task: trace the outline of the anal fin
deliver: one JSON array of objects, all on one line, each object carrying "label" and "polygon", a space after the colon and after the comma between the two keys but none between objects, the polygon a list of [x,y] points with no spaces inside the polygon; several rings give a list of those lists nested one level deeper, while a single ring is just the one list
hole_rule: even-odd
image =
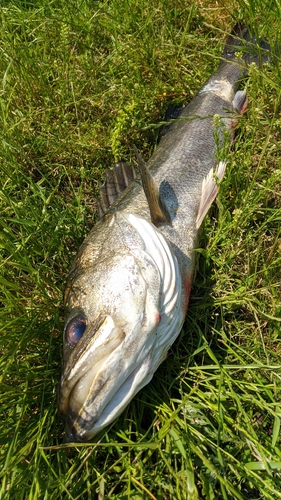
[{"label": "anal fin", "polygon": [[234,114],[233,118],[231,118],[231,126],[232,130],[235,129],[238,124],[240,116],[243,114],[247,107],[248,100],[246,91],[244,90],[238,90],[235,94],[232,103]]},{"label": "anal fin", "polygon": [[202,185],[202,191],[200,203],[196,221],[196,226],[198,230],[212,203],[215,199],[218,193],[219,189],[219,183],[222,179],[224,175],[226,167],[226,161],[220,161],[215,171],[212,167],[207,175],[203,180]]},{"label": "anal fin", "polygon": [[239,90],[235,93],[232,105],[235,111],[236,109],[240,114],[244,114],[243,113],[247,107],[248,100],[247,96],[247,92],[244,90]]}]

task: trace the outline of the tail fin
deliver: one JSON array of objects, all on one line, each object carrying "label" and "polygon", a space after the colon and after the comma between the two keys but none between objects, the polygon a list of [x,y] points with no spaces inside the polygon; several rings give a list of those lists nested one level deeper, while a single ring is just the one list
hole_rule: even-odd
[{"label": "tail fin", "polygon": [[228,37],[225,44],[223,55],[223,60],[232,61],[238,58],[236,54],[240,52],[244,61],[248,65],[254,62],[258,65],[261,65],[269,60],[270,49],[270,45],[263,40],[251,35],[246,25],[242,24],[238,22],[234,27],[231,33]]}]

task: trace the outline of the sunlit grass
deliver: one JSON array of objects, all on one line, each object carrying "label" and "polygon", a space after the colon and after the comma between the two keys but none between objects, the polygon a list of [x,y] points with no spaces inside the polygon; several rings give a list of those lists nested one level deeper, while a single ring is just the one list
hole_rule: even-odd
[{"label": "sunlit grass", "polygon": [[[173,0],[91,2],[74,0],[66,2],[14,0],[1,2],[0,63],[1,176],[0,181],[0,274],[1,306],[0,310],[1,358],[0,498],[21,499],[66,498],[165,499],[281,499],[280,396],[281,385],[280,302],[281,243],[280,96],[281,80],[279,55],[281,15],[279,2],[208,2]],[[99,182],[116,158],[132,159],[134,142],[145,157],[149,157],[155,146],[161,121],[169,104],[181,104],[190,100],[215,68],[227,33],[238,19],[244,20],[257,35],[268,39],[274,52],[270,65],[251,69],[246,85],[249,99],[248,109],[240,122],[218,199],[205,220],[201,238],[197,273],[184,329],[150,384],[139,393],[120,418],[91,443],[80,445],[65,445],[64,427],[57,414],[56,388],[60,373],[63,322],[62,293],[71,262],[80,244],[97,217],[95,199]]]}]

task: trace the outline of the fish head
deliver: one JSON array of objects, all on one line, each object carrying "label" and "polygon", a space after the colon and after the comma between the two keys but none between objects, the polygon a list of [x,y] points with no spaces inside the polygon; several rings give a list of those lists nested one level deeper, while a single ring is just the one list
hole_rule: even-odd
[{"label": "fish head", "polygon": [[159,271],[153,259],[139,248],[137,256],[130,252],[111,254],[110,259],[100,259],[92,269],[81,267],[78,262],[70,276],[65,294],[66,318],[63,341],[63,369],[59,392],[59,410],[66,419],[66,433],[68,441],[82,441],[89,440],[118,416],[138,391],[151,380],[154,372],[152,361],[157,330],[160,321],[159,298],[160,279]]}]

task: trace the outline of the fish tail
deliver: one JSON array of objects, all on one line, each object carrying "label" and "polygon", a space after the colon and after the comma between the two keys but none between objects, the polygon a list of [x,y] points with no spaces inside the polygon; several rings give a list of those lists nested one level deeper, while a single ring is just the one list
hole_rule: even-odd
[{"label": "fish tail", "polygon": [[260,66],[261,65],[269,60],[270,47],[268,43],[250,32],[250,29],[245,24],[238,22],[234,27],[231,33],[227,38],[224,49],[223,56],[223,61],[237,61],[237,54],[241,53],[241,58],[246,63],[245,68],[245,73],[247,73],[246,67],[253,62]]}]

